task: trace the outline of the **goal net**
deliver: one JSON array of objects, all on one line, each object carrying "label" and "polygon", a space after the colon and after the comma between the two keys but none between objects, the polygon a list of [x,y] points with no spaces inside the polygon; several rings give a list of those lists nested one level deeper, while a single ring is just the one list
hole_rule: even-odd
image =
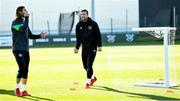
[{"label": "goal net", "polygon": [[75,14],[78,12],[76,11],[68,13],[60,13],[59,19],[58,30],[59,34],[70,34],[72,30],[74,24]]}]

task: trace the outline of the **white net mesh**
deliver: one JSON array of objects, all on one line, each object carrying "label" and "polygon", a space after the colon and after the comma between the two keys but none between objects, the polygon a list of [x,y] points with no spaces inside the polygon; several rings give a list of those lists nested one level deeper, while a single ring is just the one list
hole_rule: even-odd
[{"label": "white net mesh", "polygon": [[177,73],[176,62],[177,64],[176,57],[176,52],[175,37],[175,30],[171,30],[168,34],[168,51],[169,55],[168,53],[169,67],[170,80],[173,84],[174,83],[178,84],[177,79]]},{"label": "white net mesh", "polygon": [[145,32],[155,37],[160,39],[163,38],[163,34],[162,31],[147,31],[149,32]]}]

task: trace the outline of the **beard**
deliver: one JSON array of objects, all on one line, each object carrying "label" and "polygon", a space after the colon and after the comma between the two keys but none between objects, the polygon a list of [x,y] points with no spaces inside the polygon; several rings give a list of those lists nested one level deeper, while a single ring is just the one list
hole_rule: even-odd
[{"label": "beard", "polygon": [[88,18],[84,17],[81,17],[80,20],[84,22],[86,22]]}]

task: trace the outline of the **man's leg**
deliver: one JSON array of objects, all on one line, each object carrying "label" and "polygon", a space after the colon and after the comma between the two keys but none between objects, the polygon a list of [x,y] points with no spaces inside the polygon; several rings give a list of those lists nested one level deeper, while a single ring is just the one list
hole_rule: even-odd
[{"label": "man's leg", "polygon": [[88,58],[87,62],[88,60],[87,64],[88,68],[87,69],[87,76],[88,80],[87,78],[88,84],[86,84],[86,89],[91,88],[89,87],[93,84],[91,84],[91,80],[93,73],[93,67],[92,69],[93,64],[96,54],[96,50],[90,50],[88,54]]},{"label": "man's leg", "polygon": [[19,84],[21,79],[20,78],[16,78],[16,88],[19,88]]},{"label": "man's leg", "polygon": [[22,95],[25,96],[32,96],[29,94],[28,93],[26,90],[26,87],[28,75],[29,62],[30,60],[29,52],[24,52],[24,53],[25,67],[23,72],[22,85]]},{"label": "man's leg", "polygon": [[87,71],[88,66],[87,65],[87,60],[88,56],[87,51],[83,50],[82,53],[81,57],[82,57],[83,66],[86,71]]},{"label": "man's leg", "polygon": [[96,54],[96,50],[94,49],[95,50],[91,50],[89,54],[88,61],[88,65],[87,74],[89,79],[91,79],[91,78],[93,74],[93,66],[92,68],[93,64],[94,60],[95,60]]},{"label": "man's leg", "polygon": [[86,85],[85,89],[86,88],[87,89],[91,87],[89,87],[90,85],[90,79],[88,79],[88,71],[87,73],[88,69],[88,55],[89,55],[87,50],[83,50],[82,53],[82,58],[83,66],[86,71],[87,76]]},{"label": "man's leg", "polygon": [[23,54],[21,51],[14,51],[13,53],[14,55],[19,68],[16,79],[16,86],[15,91],[15,95],[19,97],[20,96],[22,96],[21,92],[20,94],[19,84],[23,75],[24,68],[22,68],[26,66],[25,65]]}]

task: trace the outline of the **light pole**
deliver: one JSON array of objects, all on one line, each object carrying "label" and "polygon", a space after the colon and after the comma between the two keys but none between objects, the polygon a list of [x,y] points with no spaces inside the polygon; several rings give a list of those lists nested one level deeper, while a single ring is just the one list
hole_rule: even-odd
[{"label": "light pole", "polygon": [[173,27],[176,27],[176,7],[173,7]]},{"label": "light pole", "polygon": [[91,0],[91,17],[94,21],[95,19],[95,1],[93,0]]}]

